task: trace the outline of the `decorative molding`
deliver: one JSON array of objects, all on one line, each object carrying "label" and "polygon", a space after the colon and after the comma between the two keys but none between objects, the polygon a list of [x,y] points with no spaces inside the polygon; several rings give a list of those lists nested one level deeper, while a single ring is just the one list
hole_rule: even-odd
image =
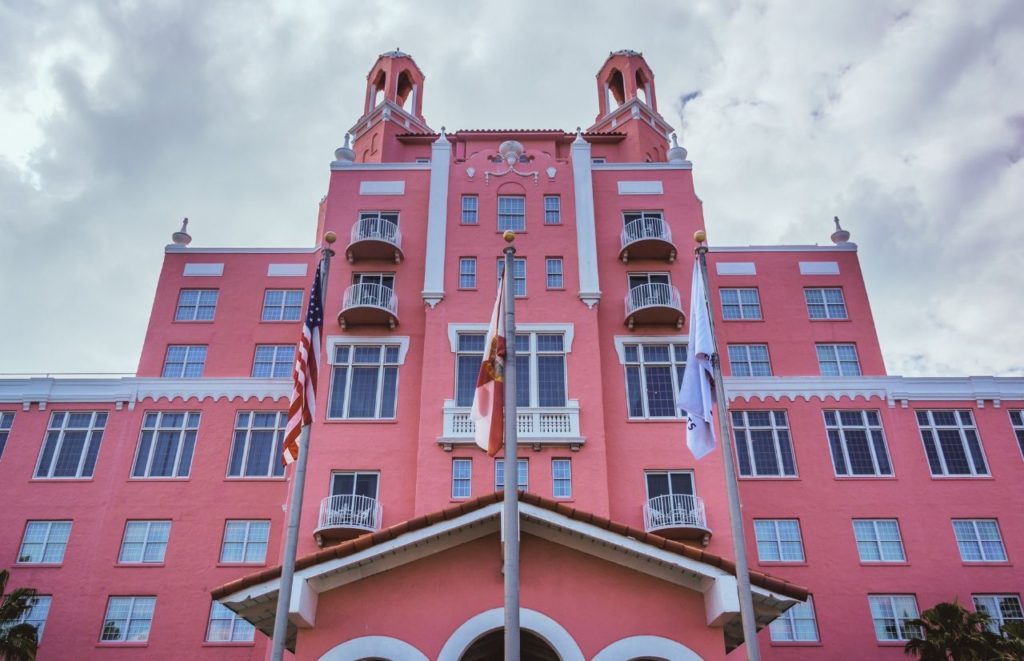
[{"label": "decorative molding", "polygon": [[254,247],[250,248],[229,247],[223,248],[197,248],[170,244],[165,247],[165,253],[213,254],[312,254],[317,252],[320,248],[258,248]]},{"label": "decorative molding", "polygon": [[[574,336],[574,324],[570,323],[516,323],[516,333],[522,332],[561,333],[564,337],[564,350],[566,354],[571,353]],[[452,353],[457,353],[458,334],[463,333],[487,333],[488,323],[449,323],[447,331]]]},{"label": "decorative molding", "polygon": [[372,635],[355,638],[335,646],[319,657],[319,661],[358,661],[363,659],[378,658],[399,659],[403,661],[428,661],[428,657],[412,645],[400,639],[387,636]]},{"label": "decorative molding", "polygon": [[601,294],[600,290],[597,251],[595,208],[590,144],[578,133],[571,146],[571,157],[576,217],[576,227],[579,285],[579,297],[590,309],[600,300]]},{"label": "decorative molding", "polygon": [[973,377],[904,377],[900,376],[834,377],[807,376],[803,377],[725,377],[725,385],[730,401],[742,400],[746,401],[771,399],[795,401],[801,399],[806,401],[832,399],[884,399],[891,409],[899,402],[906,409],[909,401],[938,401],[961,402],[1024,400],[1024,378],[983,376]]},{"label": "decorative molding", "polygon": [[799,264],[799,270],[801,275],[838,275],[840,271],[838,262],[831,261],[813,262],[800,261]]},{"label": "decorative molding", "polygon": [[751,276],[756,275],[756,267],[754,262],[719,262],[715,264],[717,276]]},{"label": "decorative molding", "polygon": [[273,263],[268,265],[267,274],[268,277],[285,277],[306,276],[308,271],[308,264],[302,263]]},{"label": "decorative molding", "polygon": [[410,336],[346,336],[330,335],[326,337],[325,346],[327,354],[325,363],[329,365],[334,364],[335,346],[340,345],[374,345],[399,344],[399,352],[398,365],[404,364],[408,351],[410,340]]},{"label": "decorative molding", "polygon": [[359,194],[366,196],[384,196],[389,195],[400,196],[405,194],[405,180],[398,180],[396,181],[361,181],[359,187]]},{"label": "decorative molding", "polygon": [[613,163],[605,162],[592,164],[593,170],[598,171],[648,171],[671,170],[692,170],[692,163],[688,161],[681,163]]},{"label": "decorative molding", "polygon": [[188,277],[192,276],[219,277],[223,275],[224,267],[224,263],[185,263],[182,275]]},{"label": "decorative molding", "polygon": [[676,344],[683,343],[685,346],[688,342],[688,336],[683,334],[678,335],[662,336],[614,336],[613,341],[614,341],[616,353],[620,364],[625,365],[625,361],[624,348],[626,344],[653,343]]},{"label": "decorative molding", "polygon": [[427,171],[431,169],[431,163],[355,163],[349,164],[336,161],[332,161],[330,168],[331,171],[337,171],[341,170],[348,171]]},{"label": "decorative molding", "polygon": [[[579,646],[568,631],[555,620],[544,614],[529,608],[520,607],[520,627],[536,634],[548,643],[554,650],[558,658],[564,661],[586,661]],[[474,642],[488,632],[502,627],[504,623],[504,608],[496,608],[480,613],[470,618],[457,628],[447,640],[437,657],[437,661],[458,661]]]},{"label": "decorative molding", "polygon": [[422,296],[425,303],[434,308],[444,295],[444,280],[449,178],[452,153],[452,146],[442,130],[441,135],[431,144],[430,182],[429,186],[424,277]]},{"label": "decorative molding", "polygon": [[621,639],[607,646],[594,656],[592,661],[621,661],[622,659],[651,658],[663,659],[667,661],[703,661],[701,657],[690,648],[676,641],[659,636],[649,635],[638,635]]},{"label": "decorative molding", "polygon": [[617,181],[618,195],[622,196],[635,195],[662,195],[664,192],[663,183],[659,180],[653,181]]},{"label": "decorative molding", "polygon": [[834,245],[830,246],[812,245],[774,245],[764,246],[753,245],[749,246],[713,246],[709,248],[709,253],[750,253],[773,252],[857,252],[856,245],[848,246],[838,246]]}]

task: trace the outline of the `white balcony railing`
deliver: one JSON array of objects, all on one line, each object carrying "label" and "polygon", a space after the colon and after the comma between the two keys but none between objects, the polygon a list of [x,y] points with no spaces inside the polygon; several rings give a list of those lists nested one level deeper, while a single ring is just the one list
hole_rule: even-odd
[{"label": "white balcony railing", "polygon": [[397,248],[401,248],[402,236],[397,224],[377,217],[365,217],[356,222],[351,231],[351,243],[368,240],[385,242]]},{"label": "white balcony railing", "polygon": [[703,501],[700,497],[684,494],[661,495],[647,500],[643,507],[645,528],[648,533],[668,528],[696,528],[707,530],[705,510]]},{"label": "white balcony railing", "polygon": [[[580,433],[579,404],[577,400],[568,400],[566,407],[518,407],[517,412],[517,426],[518,442],[528,444],[566,444],[577,447],[584,442]],[[461,442],[472,442],[475,431],[475,423],[471,420],[469,407],[456,407],[450,399],[445,405],[443,411],[443,434],[439,442],[448,445]]]},{"label": "white balcony railing", "polygon": [[672,239],[671,230],[667,223],[661,218],[655,217],[643,217],[630,221],[624,225],[621,235],[621,248],[625,248],[634,243],[644,240],[659,240],[671,243]]},{"label": "white balcony railing", "polygon": [[398,307],[398,298],[393,289],[384,285],[373,283],[362,283],[349,286],[345,291],[342,308],[343,312],[352,308],[365,307],[372,307],[387,311],[393,315],[397,315]]},{"label": "white balcony railing", "polygon": [[379,530],[382,522],[382,505],[375,499],[358,495],[336,495],[325,498],[321,503],[318,521],[317,532],[334,529],[352,529],[373,532]]},{"label": "white balcony railing", "polygon": [[625,308],[627,317],[644,308],[657,307],[670,308],[675,310],[682,311],[681,297],[678,289],[671,285],[663,283],[649,283],[632,287],[625,297]]}]

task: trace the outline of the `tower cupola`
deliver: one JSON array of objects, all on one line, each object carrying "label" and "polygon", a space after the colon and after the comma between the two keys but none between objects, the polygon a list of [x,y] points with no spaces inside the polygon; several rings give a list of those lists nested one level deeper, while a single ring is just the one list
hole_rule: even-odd
[{"label": "tower cupola", "polygon": [[599,102],[599,111],[598,120],[617,108],[635,99],[649,107],[652,111],[657,112],[653,73],[641,53],[631,50],[621,50],[610,53],[597,75]]},{"label": "tower cupola", "polygon": [[422,121],[422,96],[425,77],[410,55],[397,49],[380,55],[367,76],[367,90],[364,110],[364,114],[368,114],[386,100],[394,104],[409,114]]}]

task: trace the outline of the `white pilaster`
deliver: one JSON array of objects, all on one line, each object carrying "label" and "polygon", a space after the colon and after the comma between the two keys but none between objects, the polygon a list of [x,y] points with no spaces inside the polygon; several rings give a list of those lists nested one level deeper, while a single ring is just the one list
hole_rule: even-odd
[{"label": "white pilaster", "polygon": [[580,288],[579,297],[591,309],[600,299],[601,293],[599,284],[596,242],[596,232],[590,144],[583,139],[582,133],[578,133],[570,148],[573,167],[574,193],[576,212],[577,242]]},{"label": "white pilaster", "polygon": [[432,145],[426,245],[426,260],[422,296],[425,303],[434,308],[444,297],[444,286],[443,282],[445,262],[445,252],[449,174],[451,158],[451,145],[442,129],[440,136]]}]

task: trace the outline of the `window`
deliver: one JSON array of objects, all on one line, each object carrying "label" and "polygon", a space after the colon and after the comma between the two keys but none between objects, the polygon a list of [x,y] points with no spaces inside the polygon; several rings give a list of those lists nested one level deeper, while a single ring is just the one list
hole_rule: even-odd
[{"label": "window", "polygon": [[261,564],[265,562],[266,553],[269,535],[270,522],[265,520],[228,520],[225,525],[224,534],[220,558],[220,563],[240,563]]},{"label": "window", "polygon": [[295,345],[256,345],[252,374],[253,378],[279,378],[291,376],[295,358]]},{"label": "window", "polygon": [[104,642],[139,642],[148,640],[151,625],[155,608],[156,597],[148,596],[131,596],[113,597],[109,598],[100,640]]},{"label": "window", "polygon": [[359,220],[357,230],[359,238],[382,239],[396,245],[399,241],[400,237],[398,232],[399,214],[395,212],[365,211],[359,213]]},{"label": "window", "polygon": [[679,308],[681,304],[677,296],[672,295],[676,293],[671,285],[669,273],[628,273],[628,280],[629,291],[627,308],[631,311],[646,307],[657,306]]},{"label": "window", "polygon": [[544,221],[546,225],[561,224],[560,205],[560,196],[556,195],[548,195],[544,197]]},{"label": "window", "polygon": [[237,413],[228,477],[281,477],[284,473],[284,467],[281,461],[283,440],[287,416],[286,411],[276,412],[245,411]]},{"label": "window", "polygon": [[565,407],[567,402],[566,385],[565,339],[563,334],[557,333],[531,332],[533,333],[516,333],[515,346],[517,407]]},{"label": "window", "polygon": [[209,321],[213,320],[220,290],[214,289],[182,289],[179,294],[178,302],[175,314],[175,321]]},{"label": "window", "polygon": [[[1022,453],[1024,455],[1024,411],[1020,410],[1010,411],[1011,422]],[[4,434],[2,430],[2,424],[0,424],[0,453],[2,453],[3,441]],[[10,425],[8,421],[8,430]]]},{"label": "window", "polygon": [[623,241],[628,244],[639,240],[655,238],[670,239],[670,233],[665,225],[661,211],[635,211],[623,213]]},{"label": "window", "polygon": [[554,498],[572,498],[571,466],[571,460],[566,458],[557,458],[552,460],[552,472],[553,494]]},{"label": "window", "polygon": [[592,157],[591,160],[592,165],[604,164],[608,162],[606,157]]},{"label": "window", "polygon": [[163,563],[171,527],[171,521],[127,521],[118,561],[123,564],[146,563]]},{"label": "window", "polygon": [[191,462],[195,446],[200,417],[200,412],[147,412],[144,419],[132,475],[136,478],[174,477],[189,478]]},{"label": "window", "polygon": [[378,499],[379,472],[363,472],[339,471],[331,473],[331,483],[330,496],[360,496],[374,500]]},{"label": "window", "polygon": [[932,476],[955,476],[988,475],[989,471],[970,410],[946,411],[927,411],[917,411],[917,419]]},{"label": "window", "polygon": [[788,427],[786,411],[732,411],[732,418],[741,476],[753,477],[776,476],[776,477],[797,476],[795,462]]},{"label": "window", "polygon": [[459,334],[457,341],[456,364],[456,406],[467,407],[472,405],[477,381],[482,363],[486,336],[482,334]]},{"label": "window", "polygon": [[63,562],[66,548],[72,525],[72,521],[27,521],[22,542],[17,559],[17,564],[58,564]]},{"label": "window", "polygon": [[107,417],[107,412],[76,412],[55,412],[51,415],[46,435],[34,476],[36,478],[91,478],[93,475]]},{"label": "window", "polygon": [[162,377],[183,378],[202,377],[207,355],[207,345],[169,345],[167,351],[162,372]]},{"label": "window", "polygon": [[762,314],[758,290],[754,288],[721,288],[720,293],[723,315],[724,320],[762,320]]},{"label": "window", "polygon": [[664,496],[673,497],[691,497],[695,495],[693,477],[693,473],[689,471],[646,471],[645,476],[646,487],[648,500]]},{"label": "window", "polygon": [[991,594],[989,595],[972,595],[975,610],[989,616],[990,620],[988,627],[994,633],[1000,633],[1000,629],[1004,624],[1024,622],[1024,613],[1019,594]]},{"label": "window", "polygon": [[214,601],[211,607],[206,638],[206,642],[254,642],[255,627],[222,604]]},{"label": "window", "polygon": [[767,344],[729,344],[728,349],[729,362],[732,376],[772,376]]},{"label": "window", "polygon": [[364,306],[378,307],[387,309],[398,305],[394,295],[395,273],[358,272],[353,274],[352,280],[353,286],[345,296],[345,307]]},{"label": "window", "polygon": [[[513,283],[514,287],[514,295],[517,297],[525,297],[527,293],[526,280],[526,258],[515,257],[514,260]],[[497,265],[497,276],[500,287],[501,280],[505,267],[504,258],[498,258]]]},{"label": "window", "polygon": [[498,231],[505,231],[510,230],[516,232],[520,232],[525,231],[525,197],[519,196],[498,196]]},{"label": "window", "polygon": [[396,344],[341,344],[335,345],[328,419],[395,419],[399,367],[400,363],[400,346]]},{"label": "window", "polygon": [[893,473],[878,411],[849,411],[827,410],[823,412],[835,474],[839,476],[891,476]]},{"label": "window", "polygon": [[472,459],[453,459],[452,466],[452,499],[459,499],[469,498],[471,494]]},{"label": "window", "polygon": [[901,538],[900,530],[896,519],[853,519],[853,525],[860,562],[905,562],[906,558]]},{"label": "window", "polygon": [[0,411],[0,459],[2,457],[9,435],[13,422],[14,416],[14,412],[4,412]]},{"label": "window", "polygon": [[476,289],[477,263],[476,258],[472,257],[468,257],[459,259],[459,289]]},{"label": "window", "polygon": [[1007,556],[997,521],[993,519],[968,519],[958,520],[954,519],[952,523],[961,558],[965,562],[1007,562]]},{"label": "window", "polygon": [[27,601],[28,608],[24,611],[16,619],[5,621],[0,621],[0,634],[4,629],[22,624],[27,624],[36,628],[36,635],[37,643],[42,641],[43,633],[46,621],[52,600],[52,596],[44,595],[36,595]]},{"label": "window", "polygon": [[651,418],[676,418],[681,415],[676,403],[676,399],[685,366],[686,354],[686,345],[682,343],[632,343],[623,345],[622,353],[626,376],[626,392],[630,418],[646,419]]},{"label": "window", "polygon": [[427,164],[431,163],[430,158],[424,157],[417,157],[414,162],[420,164]]},{"label": "window", "polygon": [[261,317],[262,321],[296,321],[300,319],[303,299],[303,290],[299,289],[289,290],[274,289],[265,291],[262,313]]},{"label": "window", "polygon": [[798,602],[775,620],[769,624],[771,640],[777,642],[814,642],[819,641],[812,596],[808,595],[806,602]]},{"label": "window", "polygon": [[804,292],[809,318],[813,320],[834,319],[847,319],[848,316],[842,289],[838,288],[806,288]]},{"label": "window", "polygon": [[648,528],[657,527],[683,525],[704,526],[702,511],[695,496],[693,472],[688,471],[646,471],[645,476],[647,500],[644,509],[645,524]]},{"label": "window", "polygon": [[461,199],[461,224],[474,225],[478,224],[478,196],[474,195],[463,195]]},{"label": "window", "polygon": [[[517,486],[520,491],[528,491],[528,459],[517,459]],[[495,490],[504,490],[505,469],[504,459],[495,459]]]},{"label": "window", "polygon": [[820,372],[824,376],[861,376],[861,371],[857,355],[855,344],[817,344],[816,349]]},{"label": "window", "polygon": [[917,619],[919,615],[916,600],[913,595],[873,595],[868,598],[876,634],[876,639],[881,642],[894,641],[906,641],[912,638],[920,637],[920,631],[915,627],[908,625],[909,620]]},{"label": "window", "polygon": [[805,560],[799,523],[796,519],[754,520],[754,528],[759,560],[763,562],[801,562]]},{"label": "window", "polygon": [[561,289],[564,287],[563,266],[563,261],[561,257],[546,258],[546,281],[547,289]]}]

